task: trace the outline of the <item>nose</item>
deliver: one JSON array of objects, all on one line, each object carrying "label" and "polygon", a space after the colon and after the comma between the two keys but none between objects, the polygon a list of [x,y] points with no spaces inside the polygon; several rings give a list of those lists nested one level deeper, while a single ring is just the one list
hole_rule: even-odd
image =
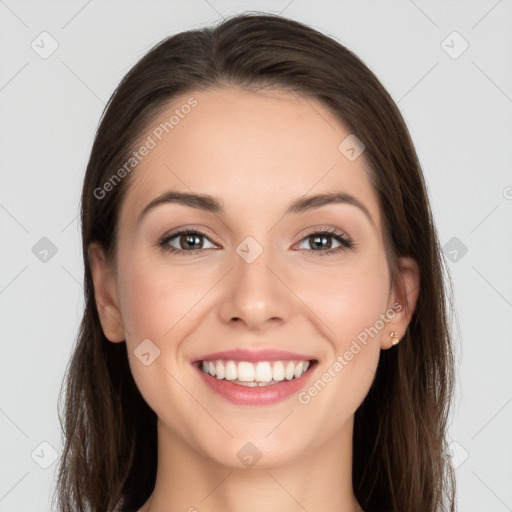
[{"label": "nose", "polygon": [[226,278],[219,311],[223,322],[242,325],[251,330],[263,330],[273,325],[277,326],[287,321],[292,311],[292,293],[284,283],[276,264],[270,260],[265,252],[250,264],[237,255],[234,259],[234,268]]}]

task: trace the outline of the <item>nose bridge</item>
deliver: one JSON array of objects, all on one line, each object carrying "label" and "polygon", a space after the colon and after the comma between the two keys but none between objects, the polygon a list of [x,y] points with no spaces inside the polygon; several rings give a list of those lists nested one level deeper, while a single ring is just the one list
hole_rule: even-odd
[{"label": "nose bridge", "polygon": [[269,320],[285,320],[289,315],[291,304],[285,287],[275,275],[274,267],[279,268],[274,252],[268,248],[264,248],[253,237],[248,237],[237,246],[233,259],[234,268],[230,275],[222,300],[220,311],[223,320],[227,322],[236,320],[244,322],[250,328],[262,327]]}]

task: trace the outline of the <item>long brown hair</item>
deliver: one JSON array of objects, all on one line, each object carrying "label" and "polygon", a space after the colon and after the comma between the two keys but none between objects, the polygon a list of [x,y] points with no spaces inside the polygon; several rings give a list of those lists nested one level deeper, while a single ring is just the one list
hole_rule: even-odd
[{"label": "long brown hair", "polygon": [[136,511],[150,496],[156,480],[157,444],[156,416],[139,393],[130,371],[125,343],[111,343],[105,338],[97,313],[87,249],[92,240],[100,241],[111,261],[115,260],[118,216],[129,177],[110,189],[106,198],[98,199],[98,191],[128,159],[146,128],[176,95],[214,87],[237,86],[252,89],[267,87],[279,88],[322,101],[366,146],[364,157],[369,165],[371,182],[379,196],[392,279],[398,279],[397,258],[411,255],[418,263],[422,280],[416,308],[404,337],[395,349],[382,351],[376,375],[368,395],[355,413],[353,464],[354,494],[365,511],[427,512],[455,510],[455,479],[446,447],[447,423],[454,382],[454,363],[449,308],[453,301],[445,287],[451,281],[439,244],[420,163],[400,111],[376,77],[360,59],[337,41],[299,22],[271,14],[247,13],[226,19],[216,26],[178,33],[157,44],[124,77],[107,104],[95,137],[85,176],[81,205],[85,309],[74,351],[63,383],[66,393],[62,419],[60,390],[59,415],[65,437],[59,469],[56,494],[62,512],[81,511],[110,512],[121,503],[123,511]]}]

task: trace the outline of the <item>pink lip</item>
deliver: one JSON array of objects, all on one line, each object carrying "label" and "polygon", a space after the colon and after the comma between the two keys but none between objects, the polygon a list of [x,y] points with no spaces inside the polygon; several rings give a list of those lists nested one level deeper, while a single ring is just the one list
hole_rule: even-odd
[{"label": "pink lip", "polygon": [[223,360],[246,361],[250,362],[267,361],[290,360],[302,360],[306,361],[313,360],[313,357],[303,355],[287,351],[270,349],[258,350],[234,349],[235,350],[224,351],[213,353],[194,359],[192,362],[207,360]]},{"label": "pink lip", "polygon": [[218,379],[205,373],[199,367],[201,363],[192,364],[196,369],[207,386],[213,391],[225,399],[237,405],[251,405],[256,406],[271,405],[283,400],[299,392],[307,383],[313,370],[317,364],[316,359],[304,374],[300,377],[288,381],[284,380],[279,383],[271,385],[251,387],[235,384],[230,381],[223,379]]}]

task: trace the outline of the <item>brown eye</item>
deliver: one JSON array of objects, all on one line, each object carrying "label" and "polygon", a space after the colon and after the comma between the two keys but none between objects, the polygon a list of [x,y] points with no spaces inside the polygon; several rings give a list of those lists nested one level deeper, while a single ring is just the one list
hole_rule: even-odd
[{"label": "brown eye", "polygon": [[203,244],[202,236],[195,234],[183,234],[179,236],[178,242],[182,249],[198,249],[202,248]]},{"label": "brown eye", "polygon": [[189,230],[175,233],[162,239],[159,245],[164,249],[170,252],[187,252],[191,253],[203,249],[214,248],[216,247],[208,238],[205,234],[198,231]]},{"label": "brown eye", "polygon": [[332,246],[332,235],[315,235],[308,237],[308,241],[313,250],[326,249],[330,249]]}]

